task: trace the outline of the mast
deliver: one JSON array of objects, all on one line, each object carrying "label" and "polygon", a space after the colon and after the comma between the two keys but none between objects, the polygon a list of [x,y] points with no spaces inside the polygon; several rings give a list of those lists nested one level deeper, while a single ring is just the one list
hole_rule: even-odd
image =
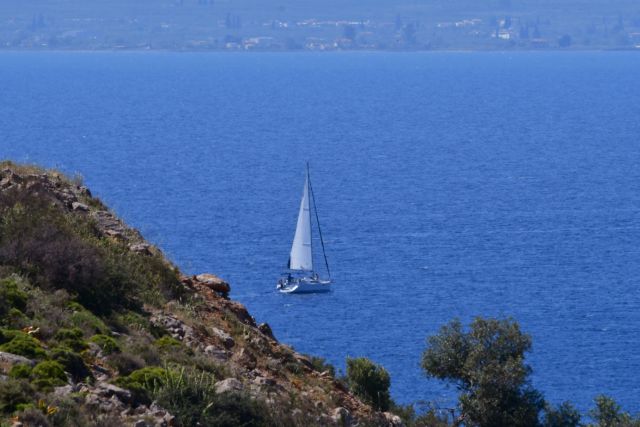
[{"label": "mast", "polygon": [[317,207],[313,190],[311,183],[309,169],[309,164],[307,161],[307,181],[311,198],[313,204],[313,208],[316,220],[318,227],[318,232],[320,239],[325,264],[329,278],[331,277],[330,271],[326,254],[325,249],[319,218],[317,210]]}]

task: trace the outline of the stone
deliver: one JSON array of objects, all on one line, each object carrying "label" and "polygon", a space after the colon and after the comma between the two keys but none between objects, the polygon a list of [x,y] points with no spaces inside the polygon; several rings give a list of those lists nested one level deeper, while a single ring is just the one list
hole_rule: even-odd
[{"label": "stone", "polygon": [[64,385],[66,386],[55,387],[53,393],[55,396],[62,397],[66,396],[74,392],[74,387],[70,385]]},{"label": "stone", "polygon": [[138,244],[133,244],[129,246],[129,250],[133,252],[148,256],[152,255],[151,251],[150,250],[150,245],[145,243],[140,243]]},{"label": "stone", "polygon": [[127,390],[105,382],[100,382],[96,384],[96,391],[99,396],[108,397],[112,397],[114,396],[118,399],[123,402],[130,402],[132,397],[131,392]]},{"label": "stone", "polygon": [[8,374],[10,370],[13,366],[21,364],[25,364],[31,366],[35,365],[34,361],[22,356],[4,352],[0,352],[0,372]]},{"label": "stone", "polygon": [[229,353],[224,350],[220,349],[215,346],[211,345],[208,345],[204,350],[205,354],[218,361],[223,362],[227,361],[230,357]]},{"label": "stone", "polygon": [[227,296],[230,291],[230,286],[227,282],[216,276],[208,273],[195,275],[194,279],[210,289],[223,295],[223,296]]},{"label": "stone", "polygon": [[223,300],[223,304],[224,308],[228,310],[234,314],[240,321],[250,326],[257,327],[256,323],[254,318],[250,315],[245,306],[237,302],[228,300]]},{"label": "stone", "polygon": [[261,376],[256,376],[258,377],[254,378],[253,383],[259,386],[264,387],[272,387],[276,385],[276,381],[270,378],[263,377]]},{"label": "stone", "polygon": [[254,369],[256,366],[256,358],[250,352],[245,349],[247,348],[242,348],[239,352],[235,354],[232,358],[235,362],[248,369]]},{"label": "stone", "polygon": [[85,212],[89,211],[89,207],[85,204],[78,202],[72,202],[72,210],[77,211],[81,211]]},{"label": "stone", "polygon": [[230,393],[242,391],[244,388],[243,384],[239,380],[235,378],[228,378],[218,382],[214,385],[215,389],[218,394],[230,392]]},{"label": "stone", "polygon": [[231,336],[227,333],[217,328],[213,327],[214,328],[211,328],[212,333],[222,341],[223,345],[227,348],[232,348],[235,344],[235,342]]},{"label": "stone", "polygon": [[273,340],[276,340],[272,330],[269,324],[267,323],[262,323],[258,325],[258,329],[260,332]]},{"label": "stone", "polygon": [[384,412],[383,415],[388,423],[390,427],[404,427],[404,424],[402,420],[399,416],[389,412]]},{"label": "stone", "polygon": [[142,420],[138,420],[132,425],[135,427],[148,427],[146,421]]},{"label": "stone", "polygon": [[302,355],[298,353],[294,353],[294,358],[299,362],[304,365],[308,368],[313,369],[313,365],[311,360],[306,356]]}]

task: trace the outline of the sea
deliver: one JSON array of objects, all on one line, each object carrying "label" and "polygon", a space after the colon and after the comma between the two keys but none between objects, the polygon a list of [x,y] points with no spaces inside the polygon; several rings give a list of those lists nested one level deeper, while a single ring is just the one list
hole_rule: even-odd
[{"label": "sea", "polygon": [[[553,404],[568,400],[586,412],[598,394],[610,395],[632,414],[640,410],[640,55],[636,52],[520,52],[334,53],[4,52],[0,54],[0,158],[43,165],[82,177],[90,189],[187,273],[213,272],[231,283],[232,297],[246,305],[258,322],[269,322],[277,338],[302,352],[324,357],[344,374],[346,357],[367,357],[385,367],[391,375],[393,399],[404,404],[426,400],[444,408],[455,405],[457,388],[426,376],[419,366],[427,339],[454,318],[468,324],[477,316],[515,319],[534,342],[525,360],[532,368],[532,383]],[[282,295],[274,287],[286,264],[295,228],[307,160],[334,284],[329,294]]]}]

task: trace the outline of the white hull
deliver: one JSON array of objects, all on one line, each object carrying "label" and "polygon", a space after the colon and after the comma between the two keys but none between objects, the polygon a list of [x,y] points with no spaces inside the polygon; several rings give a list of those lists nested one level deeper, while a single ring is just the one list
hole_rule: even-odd
[{"label": "white hull", "polygon": [[331,281],[327,280],[321,280],[306,278],[294,279],[290,281],[285,280],[278,283],[277,288],[281,293],[293,294],[314,293],[320,293],[329,292],[330,290]]}]

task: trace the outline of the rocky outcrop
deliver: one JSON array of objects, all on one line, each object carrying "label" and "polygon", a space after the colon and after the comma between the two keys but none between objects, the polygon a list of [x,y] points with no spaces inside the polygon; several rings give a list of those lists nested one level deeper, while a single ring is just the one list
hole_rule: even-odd
[{"label": "rocky outcrop", "polygon": [[[206,273],[195,275],[181,275],[180,280],[186,295],[185,300],[175,300],[152,306],[144,306],[140,315],[149,325],[145,343],[155,343],[161,337],[167,346],[174,346],[176,360],[186,352],[216,373],[215,393],[241,393],[286,413],[296,425],[343,426],[402,426],[396,415],[377,412],[354,396],[343,383],[327,372],[317,372],[310,358],[277,341],[269,325],[265,323],[258,325],[245,306],[228,298],[232,287],[217,275]],[[91,221],[96,233],[111,244],[116,243],[132,256],[159,256],[161,251],[144,240],[138,231],[128,226],[98,200],[92,197],[89,190],[55,173],[34,170],[22,171],[9,167],[0,170],[0,191],[23,190],[41,196],[69,213]],[[120,374],[108,362],[112,359],[93,341],[85,350],[94,383],[75,383],[70,379],[67,385],[55,388],[54,394],[91,408],[94,413],[117,418],[123,426],[173,427],[176,422],[174,416],[154,403],[148,404],[136,400],[135,393],[115,385]],[[20,364],[35,365],[30,359],[0,352],[0,379],[4,378],[13,366]],[[117,330],[112,335],[124,339],[122,330]]]},{"label": "rocky outcrop", "polygon": [[12,367],[22,364],[30,366],[34,366],[35,362],[25,357],[4,352],[0,352],[0,373],[8,374]]}]

